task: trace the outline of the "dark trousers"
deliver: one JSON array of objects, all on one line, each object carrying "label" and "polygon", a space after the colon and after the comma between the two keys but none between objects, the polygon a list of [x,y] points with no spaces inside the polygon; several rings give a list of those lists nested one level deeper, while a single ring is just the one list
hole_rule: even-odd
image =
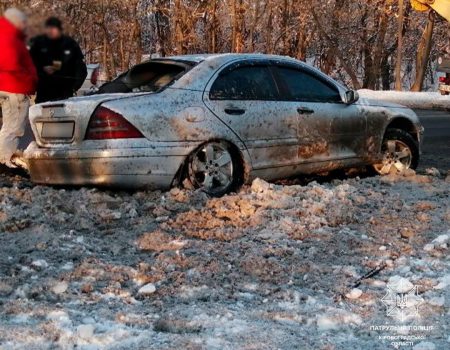
[{"label": "dark trousers", "polygon": [[37,90],[36,103],[42,103],[51,101],[55,101],[67,99],[74,96],[74,92],[73,94],[72,88],[68,88],[64,86],[49,83],[45,84],[40,83]]}]

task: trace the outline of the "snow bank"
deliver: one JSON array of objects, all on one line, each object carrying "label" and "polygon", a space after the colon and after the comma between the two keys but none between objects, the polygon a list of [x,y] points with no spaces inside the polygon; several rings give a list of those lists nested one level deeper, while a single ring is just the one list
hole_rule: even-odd
[{"label": "snow bank", "polygon": [[450,110],[450,96],[443,96],[436,92],[421,92],[387,91],[376,91],[363,89],[358,91],[361,97],[377,100],[383,100],[389,102],[400,104],[413,109],[425,109]]},{"label": "snow bank", "polygon": [[258,179],[238,193],[220,198],[209,198],[202,192],[177,189],[166,192],[113,192],[94,189],[62,189],[34,186],[23,180],[13,179],[0,184],[0,306],[0,349],[221,349],[389,349],[391,341],[378,338],[391,335],[389,331],[371,330],[372,325],[403,325],[387,314],[387,306],[382,301],[392,283],[402,281],[407,292],[414,285],[421,289],[420,319],[411,320],[425,326],[435,325],[435,330],[416,343],[416,349],[447,349],[448,325],[450,321],[450,263],[449,256],[450,230],[449,185],[441,174],[417,175],[413,173],[360,179],[335,180],[322,183],[312,182],[305,186],[272,184]]}]

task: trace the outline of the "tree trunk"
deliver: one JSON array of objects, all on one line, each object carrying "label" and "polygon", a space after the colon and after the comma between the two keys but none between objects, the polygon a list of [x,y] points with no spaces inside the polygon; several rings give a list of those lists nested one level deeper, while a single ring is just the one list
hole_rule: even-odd
[{"label": "tree trunk", "polygon": [[289,0],[284,0],[283,6],[282,17],[282,36],[283,46],[282,51],[283,49],[283,55],[288,55],[289,53],[289,47],[288,49],[289,43],[289,35],[288,31],[289,17],[290,8],[289,7]]},{"label": "tree trunk", "polygon": [[217,51],[217,41],[218,35],[217,31],[218,27],[217,14],[217,0],[212,0],[211,17],[210,31],[209,38],[210,36],[209,43],[209,52],[212,53],[216,53]]},{"label": "tree trunk", "polygon": [[232,28],[232,52],[241,53],[243,49],[243,39],[244,21],[243,4],[243,0],[233,0],[232,13],[233,13]]},{"label": "tree trunk", "polygon": [[249,37],[250,39],[250,52],[254,52],[255,50],[255,34],[257,26],[259,20],[260,8],[260,2],[255,0],[254,7],[252,22],[250,29]]},{"label": "tree trunk", "polygon": [[264,33],[266,49],[266,53],[270,53],[269,54],[273,53],[272,37],[273,17],[273,8],[272,4],[270,0],[268,0],[269,11],[268,13],[267,26],[265,29]]},{"label": "tree trunk", "polygon": [[231,52],[237,52],[238,30],[238,16],[237,12],[238,12],[237,8],[238,4],[237,5],[238,0],[233,0],[232,5],[232,29],[231,48]]},{"label": "tree trunk", "polygon": [[[136,20],[135,24],[136,28],[135,37],[134,39],[136,43],[136,64],[137,64],[141,63],[143,55],[142,42],[142,30],[140,22]],[[129,59],[127,63],[128,65],[130,64]]]},{"label": "tree trunk", "polygon": [[403,57],[403,39],[404,17],[404,0],[399,0],[399,8],[398,31],[398,39],[397,56],[395,72],[395,90],[400,91],[402,90],[402,79],[401,72]]},{"label": "tree trunk", "polygon": [[299,23],[300,21],[299,29],[297,34],[296,43],[297,48],[296,53],[296,58],[300,60],[305,61],[306,60],[307,44],[306,29],[306,25],[305,23],[299,15]]},{"label": "tree trunk", "polygon": [[435,16],[434,12],[430,12],[429,18],[420,42],[417,54],[416,63],[416,72],[415,81],[411,88],[411,92],[412,91],[418,92],[422,90],[427,66],[431,50],[433,34],[435,23]]},{"label": "tree trunk", "polygon": [[106,71],[107,79],[107,80],[111,80],[112,76],[111,72],[109,68],[108,59],[108,44],[106,36],[104,36],[103,44],[102,61],[102,66],[105,71]]},{"label": "tree trunk", "polygon": [[392,0],[386,0],[382,12],[379,24],[377,39],[374,50],[373,55],[373,59],[372,64],[368,72],[365,86],[369,89],[374,89],[378,86],[377,82],[379,79],[381,71],[381,65],[383,57],[383,53],[385,41],[386,36],[389,23],[389,14],[390,8],[392,4]]},{"label": "tree trunk", "polygon": [[[331,26],[331,31],[337,36],[340,30],[339,25],[339,19],[341,18],[341,14],[345,5],[347,0],[336,0],[333,9],[332,13]],[[322,68],[324,73],[329,74],[334,68],[336,64],[336,58],[333,52],[334,50],[331,48],[325,50],[323,61],[324,61]]]},{"label": "tree trunk", "polygon": [[173,38],[175,45],[177,54],[180,55],[184,53],[183,46],[183,40],[184,42],[182,27],[181,19],[182,15],[181,2],[180,0],[175,0],[174,5],[174,15],[173,13],[175,25],[174,26],[174,38]]},{"label": "tree trunk", "polygon": [[156,36],[157,36],[156,45],[158,54],[162,57],[164,57],[168,54],[167,49],[167,44],[170,39],[170,24],[168,16],[164,12],[164,8],[165,2],[158,1],[155,5],[155,14]]}]

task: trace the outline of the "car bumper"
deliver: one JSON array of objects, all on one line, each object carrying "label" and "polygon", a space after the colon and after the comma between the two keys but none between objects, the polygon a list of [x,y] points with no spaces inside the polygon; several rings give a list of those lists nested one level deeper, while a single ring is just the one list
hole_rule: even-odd
[{"label": "car bumper", "polygon": [[119,149],[89,149],[85,150],[40,148],[33,142],[24,153],[27,160],[32,181],[39,184],[58,185],[78,185],[111,186],[125,188],[167,189],[172,185],[175,177],[190,151],[190,147],[139,148]]}]

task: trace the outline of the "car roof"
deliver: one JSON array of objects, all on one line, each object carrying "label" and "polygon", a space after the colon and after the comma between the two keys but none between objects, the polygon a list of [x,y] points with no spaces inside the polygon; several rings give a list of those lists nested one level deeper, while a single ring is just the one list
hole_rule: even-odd
[{"label": "car roof", "polygon": [[206,54],[184,55],[154,58],[155,61],[161,61],[165,60],[167,61],[190,62],[199,66],[204,66],[200,63],[211,63],[209,65],[217,68],[223,65],[225,65],[234,61],[245,60],[265,60],[263,59],[278,61],[289,62],[301,66],[310,71],[333,83],[338,85],[341,90],[346,90],[347,88],[332,79],[316,68],[304,62],[288,56],[273,55],[258,53],[223,53],[219,54]]},{"label": "car roof", "polygon": [[290,57],[286,56],[272,55],[257,53],[247,54],[249,53],[223,53],[221,54],[203,54],[187,55],[171,56],[162,58],[158,58],[155,60],[161,59],[181,61],[187,61],[195,63],[200,63],[204,61],[221,61],[224,63],[235,60],[244,59],[269,59],[286,60],[293,61],[298,63],[302,63],[302,62]]}]

